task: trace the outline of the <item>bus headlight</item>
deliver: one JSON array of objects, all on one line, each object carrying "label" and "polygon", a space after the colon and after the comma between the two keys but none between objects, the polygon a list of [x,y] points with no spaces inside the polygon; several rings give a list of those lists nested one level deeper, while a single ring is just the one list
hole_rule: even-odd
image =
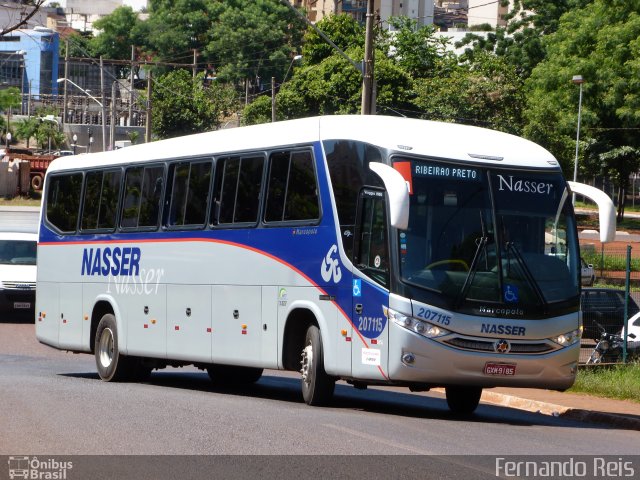
[{"label": "bus headlight", "polygon": [[580,341],[581,337],[581,329],[577,329],[570,332],[551,338],[552,341],[558,344],[566,347],[574,344]]},{"label": "bus headlight", "polygon": [[451,332],[439,326],[423,321],[419,319],[402,314],[391,309],[387,308],[385,311],[389,319],[400,326],[427,338],[435,338],[447,335]]}]

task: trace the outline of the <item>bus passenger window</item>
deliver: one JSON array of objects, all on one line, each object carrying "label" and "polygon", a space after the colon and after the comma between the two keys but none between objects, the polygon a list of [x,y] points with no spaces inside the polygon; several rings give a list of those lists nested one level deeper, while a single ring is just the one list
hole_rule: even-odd
[{"label": "bus passenger window", "polygon": [[46,210],[47,220],[61,232],[71,233],[76,231],[79,211],[83,175],[80,173],[52,176],[47,191],[47,203]]},{"label": "bus passenger window", "polygon": [[191,225],[196,226],[203,226],[205,222],[207,203],[212,166],[210,162],[178,163],[171,166],[173,181],[170,203],[170,211],[168,225],[173,226]]},{"label": "bus passenger window", "polygon": [[299,152],[280,152],[271,155],[268,184],[267,201],[265,215],[265,222],[315,220],[319,219],[319,202],[317,184],[311,151],[301,151]]},{"label": "bus passenger window", "polygon": [[157,227],[160,208],[160,203],[163,184],[164,168],[161,166],[140,168],[139,167],[127,169],[125,183],[125,196],[121,224],[122,228],[148,228]]},{"label": "bus passenger window", "polygon": [[121,173],[119,169],[115,171],[102,172],[100,171],[87,173],[85,181],[85,192],[82,211],[81,226],[81,230],[111,229],[115,229],[116,221],[117,207],[119,198]]},{"label": "bus passenger window", "polygon": [[213,224],[253,223],[257,222],[264,161],[264,157],[260,156],[253,157],[242,157],[222,158],[217,160],[214,202],[211,215]]},{"label": "bus passenger window", "polygon": [[259,201],[264,161],[264,157],[246,157],[241,159],[240,170],[234,215],[233,219],[234,223],[247,222],[256,222],[258,218]]}]

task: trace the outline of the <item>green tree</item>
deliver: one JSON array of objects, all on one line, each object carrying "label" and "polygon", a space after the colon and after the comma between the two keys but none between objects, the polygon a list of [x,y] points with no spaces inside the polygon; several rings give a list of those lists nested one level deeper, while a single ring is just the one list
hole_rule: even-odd
[{"label": "green tree", "polygon": [[235,110],[237,102],[236,94],[232,87],[214,82],[208,86],[204,86],[204,73],[198,74],[194,80],[191,73],[185,70],[175,70],[159,78],[155,86],[152,99],[153,133],[161,138],[166,138],[201,132],[218,128],[226,116]]},{"label": "green tree", "polygon": [[31,118],[19,120],[16,127],[16,136],[20,139],[25,140],[27,148],[29,148],[31,138],[35,136],[39,126],[39,121],[35,117],[31,117]]},{"label": "green tree", "polygon": [[21,103],[21,95],[20,90],[16,87],[11,87],[0,90],[0,111],[5,113],[7,119],[5,124],[4,120],[0,123],[0,127],[3,133],[3,139],[6,133],[11,131],[10,120],[10,113],[12,108],[20,107]]},{"label": "green tree", "polygon": [[65,57],[66,53],[66,46],[68,41],[69,49],[69,57],[94,57],[93,47],[91,42],[92,36],[90,35],[85,35],[78,33],[72,33],[65,41],[61,41],[59,45],[60,52],[59,52],[61,59]]},{"label": "green tree", "polygon": [[516,67],[517,71],[523,78],[527,78],[538,63],[545,58],[544,37],[553,33],[558,29],[560,19],[565,13],[578,10],[594,0],[512,0],[508,2],[504,0],[499,0],[504,3],[510,3],[510,10],[506,17],[507,27],[498,27],[495,32],[489,33],[486,37],[473,34],[468,35],[461,45],[471,44],[472,48],[467,51],[467,57],[471,58],[476,52],[483,51],[493,52],[505,58],[507,62]]},{"label": "green tree", "polygon": [[278,1],[270,0],[230,0],[216,4],[218,8],[211,27],[211,40],[206,49],[206,59],[217,66],[217,76],[223,80],[238,83],[246,79],[257,81],[261,78],[266,84],[271,77],[281,80],[288,68],[304,33],[305,25],[290,8]]},{"label": "green tree", "polygon": [[[364,47],[365,32],[363,27],[350,15],[344,14],[338,15],[330,15],[325,17],[316,24],[317,28],[333,41],[335,45],[344,51],[354,47],[360,47],[363,51]],[[312,28],[308,28],[304,36],[304,43],[302,49],[302,54],[307,64],[318,64],[323,60],[336,54],[336,50]]]},{"label": "green tree", "polygon": [[[578,162],[581,172],[593,174],[606,173],[614,176],[624,194],[628,174],[627,167],[636,168],[631,160],[640,147],[640,138],[637,133],[640,86],[637,73],[640,62],[640,1],[595,0],[581,9],[566,13],[560,20],[557,31],[545,39],[546,59],[535,68],[526,84],[528,102],[525,114],[527,121],[525,135],[550,149],[559,159],[566,174],[572,177],[579,88],[571,83],[572,75],[579,74],[584,77],[580,158]],[[623,201],[619,206],[619,215],[623,212]]]},{"label": "green tree", "polygon": [[[282,120],[317,115],[344,114],[356,114],[360,112],[362,79],[360,72],[341,56],[337,54],[326,58],[316,65],[307,65],[298,69],[293,77],[282,86],[276,97],[276,120]],[[376,61],[377,107],[380,112],[391,113],[412,107],[410,101],[412,82],[408,74],[394,63],[393,59],[385,58],[380,52],[376,52]],[[245,124],[260,123],[271,120],[271,97],[264,95],[244,109],[243,120]],[[346,51],[353,59],[362,56],[362,50],[357,48]]]},{"label": "green tree", "polygon": [[490,53],[483,53],[475,56],[473,64],[461,65],[451,70],[448,75],[422,78],[415,80],[416,97],[414,103],[422,113],[421,118],[441,120],[485,127],[516,134],[520,134],[523,122],[522,115],[525,102],[521,80],[513,66],[507,64],[505,60]]},{"label": "green tree", "polygon": [[393,26],[395,31],[393,35],[383,35],[378,42],[378,50],[393,52],[392,57],[398,66],[414,78],[441,77],[450,73],[457,64],[457,59],[448,47],[449,41],[446,37],[435,36],[435,29],[432,25],[419,27],[417,21],[406,17],[394,17],[389,20],[389,24]]},{"label": "green tree", "polygon": [[202,51],[209,43],[213,29],[213,23],[219,14],[220,10],[224,8],[224,2],[219,2],[215,0],[149,0],[149,19],[136,27],[136,32],[141,41],[136,45],[143,45],[151,56],[159,60],[181,63],[188,63],[192,61],[193,55],[192,50],[196,49]]},{"label": "green tree", "polygon": [[115,9],[112,13],[97,20],[93,25],[100,33],[89,41],[91,50],[95,56],[103,56],[109,59],[115,59],[128,60],[131,56],[131,45],[138,45],[140,40],[136,35],[136,28],[140,22],[137,15],[130,6],[123,6]]}]

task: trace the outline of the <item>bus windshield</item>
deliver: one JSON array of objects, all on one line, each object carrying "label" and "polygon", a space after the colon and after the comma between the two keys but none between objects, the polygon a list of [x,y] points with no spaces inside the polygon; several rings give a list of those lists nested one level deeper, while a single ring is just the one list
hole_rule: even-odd
[{"label": "bus windshield", "polygon": [[477,306],[478,302],[522,309],[546,311],[554,304],[577,298],[579,291],[579,263],[575,225],[565,182],[559,172],[537,172],[469,167],[432,161],[412,160],[394,163],[406,172],[411,164],[409,228],[399,233],[399,241],[402,282],[437,293],[442,305],[454,309]]}]

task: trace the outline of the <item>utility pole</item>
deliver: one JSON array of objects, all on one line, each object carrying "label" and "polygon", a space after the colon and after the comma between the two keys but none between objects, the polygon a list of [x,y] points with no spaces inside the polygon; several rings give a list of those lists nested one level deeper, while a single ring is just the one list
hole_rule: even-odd
[{"label": "utility pole", "polygon": [[102,110],[102,137],[103,151],[107,151],[106,126],[106,121],[107,117],[106,110],[106,100],[104,86],[104,67],[103,58],[104,57],[100,56],[100,74],[101,88]]},{"label": "utility pole", "polygon": [[365,49],[364,67],[362,89],[361,113],[364,115],[375,114],[375,108],[373,95],[374,75],[374,58],[373,39],[374,31],[373,27],[374,13],[374,0],[368,0],[367,3]]},{"label": "utility pole", "polygon": [[[68,94],[67,93],[67,82],[65,79],[63,87],[63,105],[62,122],[63,126],[66,123],[67,111]],[[68,38],[65,42],[65,53],[64,76],[66,80],[68,77],[68,73],[69,51],[69,41]]]},{"label": "utility pole", "polygon": [[272,118],[272,122],[273,124],[276,120],[276,106],[275,77],[271,77],[271,96]]},{"label": "utility pole", "polygon": [[135,47],[133,44],[131,47],[130,82],[129,100],[128,113],[128,125],[131,126],[132,124],[133,102],[134,98],[134,71],[135,51]]},{"label": "utility pole", "polygon": [[114,150],[115,144],[116,120],[117,115],[116,114],[116,91],[117,81],[113,81],[112,85],[111,106],[111,112],[110,135],[110,144],[111,150]]},{"label": "utility pole", "polygon": [[197,61],[198,53],[197,49],[193,49],[193,60],[192,75],[193,79],[195,79],[197,72]]},{"label": "utility pole", "polygon": [[148,69],[147,76],[147,105],[146,114],[145,137],[145,142],[148,143],[151,141],[151,133],[152,111],[152,105],[151,101],[152,91],[152,71]]}]

